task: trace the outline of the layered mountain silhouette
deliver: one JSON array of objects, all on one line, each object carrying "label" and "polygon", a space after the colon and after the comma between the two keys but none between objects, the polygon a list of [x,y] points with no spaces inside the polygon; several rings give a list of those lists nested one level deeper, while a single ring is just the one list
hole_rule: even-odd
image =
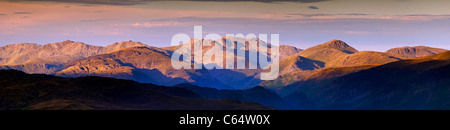
[{"label": "layered mountain silhouette", "polygon": [[[260,83],[259,75],[263,70],[259,69],[255,70],[249,69],[235,69],[209,70],[205,69],[195,70],[184,70],[186,69],[176,70],[171,67],[170,58],[172,53],[182,45],[162,48],[148,46],[139,42],[125,41],[102,47],[88,45],[80,42],[66,41],[57,43],[52,43],[44,45],[30,44],[21,44],[9,45],[2,47],[5,53],[1,58],[4,64],[0,66],[1,69],[14,69],[23,71],[29,73],[40,73],[56,75],[66,77],[95,76],[100,76],[134,80],[139,82],[148,83],[153,83],[161,85],[175,85],[181,83],[189,83],[204,87],[212,87],[220,89],[246,89],[254,87]],[[246,60],[250,52],[249,45],[245,40],[250,40],[269,45],[266,47],[271,48],[270,44],[255,38],[246,39],[234,37],[230,39],[234,41],[234,49],[239,45],[243,46],[242,50],[246,51],[246,57],[227,57],[235,60],[239,59],[244,60],[247,66],[257,66]],[[280,45],[280,57],[285,57],[299,52],[302,50],[291,46]],[[213,47],[210,46],[203,46],[203,54]],[[221,40],[226,43],[226,37],[217,40]],[[229,53],[237,53],[235,52],[226,52]],[[224,58],[223,63],[227,60]]]},{"label": "layered mountain silhouette", "polygon": [[[0,56],[1,69],[14,69],[23,71],[27,73],[38,73],[49,74],[66,77],[99,76],[133,80],[145,83],[152,83],[171,86],[182,83],[188,83],[204,87],[211,87],[221,89],[247,89],[259,85],[270,88],[282,87],[301,80],[306,80],[324,69],[348,66],[355,66],[387,63],[400,60],[417,57],[437,54],[446,50],[442,49],[421,46],[415,47],[410,47],[396,48],[383,52],[364,51],[360,52],[346,43],[340,40],[334,40],[303,50],[291,46],[281,45],[278,47],[280,51],[280,77],[273,81],[261,81],[259,78],[262,69],[219,69],[208,70],[204,69],[196,70],[176,70],[171,67],[170,58],[172,53],[182,45],[161,48],[149,46],[139,42],[127,41],[115,43],[104,47],[94,46],[68,40],[61,42],[42,45],[27,43],[8,45],[0,48],[2,52]],[[224,65],[228,59],[231,58],[235,61],[239,60],[245,60],[246,67],[253,66],[257,66],[248,61],[248,56],[250,52],[248,41],[261,42],[271,48],[270,43],[266,43],[256,38],[248,38],[225,37],[215,40],[222,40],[222,44],[234,41],[234,49],[240,45],[244,48],[237,48],[246,52],[246,57],[241,57],[237,56],[233,57],[225,57],[222,61]],[[202,46],[203,54],[213,47],[211,46]],[[269,55],[271,52],[261,52]],[[236,51],[226,53],[232,53],[236,54]]]},{"label": "layered mountain silhouette", "polygon": [[[271,51],[267,52],[268,48],[276,47],[268,43],[257,38],[249,38],[227,37],[223,37],[220,39],[216,39],[216,41],[222,41],[221,46],[225,46],[224,44],[228,42],[234,43],[231,49],[235,51],[226,50],[224,47],[224,59],[218,61],[225,65],[227,60],[233,60],[234,64],[233,65],[235,69],[221,69],[205,70],[211,75],[213,79],[219,81],[216,84],[229,86],[228,89],[247,89],[256,86],[261,82],[260,77],[260,73],[264,71],[255,63],[259,63],[259,59],[253,62],[249,61],[249,53],[261,53],[266,56],[271,54]],[[302,51],[302,50],[295,47],[285,45],[276,46],[279,50],[279,57],[284,58]],[[265,47],[259,46],[259,52],[249,47],[249,42],[259,43],[266,46]],[[241,59],[245,64],[245,69],[237,69],[237,63]],[[181,47],[181,45],[177,46],[167,47],[163,48],[170,52],[175,50]],[[202,54],[204,54],[213,48],[210,46],[202,46]],[[237,55],[237,51],[245,51],[245,57],[241,57]],[[227,53],[231,53],[236,55],[234,57],[230,57],[226,56]],[[258,67],[258,69],[247,69],[251,66]],[[207,87],[211,87],[211,85],[202,85],[194,83],[194,84]],[[203,64],[216,64],[214,63],[208,63],[203,60]],[[211,40],[207,40],[203,39],[203,42],[211,42]],[[211,45],[213,46],[217,43],[213,43]],[[191,42],[192,42],[196,39],[192,39]],[[214,87],[217,88],[224,89],[219,87]],[[191,46],[194,47],[193,43]],[[194,53],[194,50],[191,51]]]},{"label": "layered mountain silhouette", "polygon": [[[73,61],[66,64],[62,69],[63,70],[57,72],[55,75],[67,77],[76,77],[92,75],[125,79],[129,79],[145,83],[154,83],[162,85],[173,85],[190,82],[197,85],[204,86],[214,84],[216,88],[225,89],[233,89],[212,78],[211,74],[206,69],[198,70],[191,69],[189,70],[183,69],[177,70],[172,67],[169,54],[163,50],[146,47],[131,47],[104,54],[90,57]],[[195,82],[200,81],[202,82]]]},{"label": "layered mountain silhouette", "polygon": [[[164,106],[152,107],[146,105],[128,104],[124,105],[122,97],[110,97],[121,101],[117,104],[97,98],[106,96],[98,93],[107,90],[88,90],[74,81],[94,82],[105,80],[109,82],[118,82],[118,87],[129,86],[172,86],[169,88],[151,89],[151,94],[155,91],[172,103],[183,102],[188,100],[196,103],[215,101],[221,107],[201,106],[191,108],[194,109],[222,109],[222,106],[231,105],[230,109],[271,109],[267,107],[279,109],[448,109],[447,103],[448,75],[444,74],[449,71],[448,62],[450,58],[448,50],[423,46],[394,48],[385,52],[367,51],[358,51],[342,40],[334,40],[303,50],[291,46],[281,45],[277,47],[256,38],[247,38],[224,37],[216,41],[223,40],[222,45],[230,39],[234,45],[232,49],[245,51],[245,57],[234,56],[216,60],[225,64],[227,60],[235,60],[234,67],[236,67],[236,61],[241,60],[245,61],[247,69],[173,69],[170,57],[182,45],[159,48],[146,45],[139,42],[127,41],[115,43],[104,47],[88,45],[80,42],[66,41],[41,45],[29,43],[23,43],[4,46],[0,48],[0,69],[13,69],[23,71],[30,74],[35,73],[49,75],[33,75],[12,71],[1,71],[8,74],[19,75],[10,80],[1,80],[6,84],[17,86],[17,91],[24,89],[26,93],[20,93],[2,102],[7,106],[1,109],[189,109],[176,103],[173,107]],[[248,54],[256,51],[249,48],[249,41],[261,43],[267,45],[267,49],[280,49],[280,71],[278,79],[262,82],[259,78],[262,68],[248,70],[249,66],[258,66],[248,60]],[[77,100],[63,96],[73,92],[61,93],[46,100],[27,101],[26,105],[19,105],[24,101],[17,102],[20,95],[29,96],[31,92],[36,93],[37,89],[29,90],[21,87],[30,85],[44,90],[55,91],[44,86],[61,86],[72,87],[91,93],[102,95],[101,97],[84,98]],[[214,48],[211,46],[202,46],[202,55]],[[20,76],[31,78],[22,84]],[[138,101],[142,100],[136,96],[127,101]],[[224,54],[229,53],[238,53],[234,51],[225,50]],[[269,51],[261,51],[265,55],[271,55]],[[245,102],[261,103],[250,105]],[[62,106],[51,106],[51,104],[59,104]],[[158,96],[151,96],[147,98],[158,98]],[[233,106],[236,103],[245,106]],[[88,86],[95,86],[98,84],[88,84]],[[156,103],[149,100],[143,102]],[[202,41],[210,42],[209,38]],[[87,78],[85,76],[100,76]],[[2,79],[9,79],[5,75]],[[185,93],[192,96],[181,95]],[[213,45],[222,43],[211,43]],[[46,85],[36,85],[42,83]]]}]

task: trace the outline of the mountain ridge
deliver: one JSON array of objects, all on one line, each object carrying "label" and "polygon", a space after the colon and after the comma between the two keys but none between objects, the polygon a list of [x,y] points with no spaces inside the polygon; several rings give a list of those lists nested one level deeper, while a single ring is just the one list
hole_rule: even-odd
[{"label": "mountain ridge", "polygon": [[[333,68],[382,64],[407,59],[405,56],[400,56],[396,54],[384,52],[364,51],[360,52],[342,40],[335,39],[304,50],[290,46],[280,45],[280,77],[273,81],[261,81],[259,78],[262,69],[253,70],[247,69],[241,70],[237,69],[189,70],[182,69],[178,70],[171,68],[170,60],[170,56],[179,46],[173,46],[161,48],[149,46],[140,42],[130,41],[117,42],[104,47],[93,46],[82,43],[69,40],[45,45],[27,44],[7,45],[12,47],[16,46],[24,48],[34,48],[34,50],[46,50],[40,53],[37,51],[29,52],[21,56],[26,58],[15,58],[26,62],[16,65],[0,65],[0,69],[16,69],[24,71],[28,73],[38,73],[53,74],[66,77],[76,77],[93,75],[135,80],[140,82],[161,84],[162,85],[173,85],[181,83],[192,83],[204,87],[211,87],[221,89],[245,89],[260,85],[266,87],[281,86],[285,86],[298,81],[307,80],[313,77],[322,77],[313,75],[320,74],[322,70],[327,69],[328,72]],[[1,61],[5,61],[13,55],[19,55],[27,50],[21,49],[13,50],[9,49],[8,53],[4,53],[4,58],[0,57]],[[351,72],[352,73],[362,68],[358,67],[353,71],[348,69],[339,73],[328,73],[337,76]],[[248,43],[235,42],[235,44],[243,44],[246,51],[246,57],[239,57],[242,59],[248,59]],[[203,52],[204,53],[212,47],[204,47]],[[240,41],[245,39],[233,38],[231,40]],[[437,53],[425,53],[425,55],[433,55]],[[7,50],[5,46],[0,49]],[[244,61],[249,65],[249,60]],[[37,54],[34,58],[31,54]],[[331,75],[326,76],[327,77],[335,77]],[[240,59],[235,57],[234,60]],[[221,40],[229,40],[222,38]],[[138,47],[145,47],[145,49]],[[420,47],[427,49],[427,47]]]},{"label": "mountain ridge", "polygon": [[[391,109],[400,109],[404,110],[417,109],[449,109],[448,97],[450,80],[450,75],[447,73],[450,68],[450,51],[439,54],[393,62],[372,67],[360,71],[329,79],[309,80],[290,85],[280,92],[299,92],[303,93],[319,107],[325,109]],[[295,97],[289,94],[287,96]]]},{"label": "mountain ridge", "polygon": [[387,50],[386,53],[397,55],[400,57],[409,58],[413,58],[425,56],[438,54],[449,50],[438,48],[436,48],[424,46],[415,46],[411,47],[409,46],[405,46],[407,47],[402,47],[394,48]]},{"label": "mountain ridge", "polygon": [[1,63],[0,68],[13,68],[18,69],[24,71],[28,73],[41,73],[50,74],[60,69],[61,65],[74,60],[84,58],[95,55],[106,53],[118,49],[135,46],[145,46],[147,45],[138,42],[126,41],[112,44],[105,47],[95,46],[86,44],[81,42],[77,42],[66,40],[66,41],[44,44],[46,45],[40,45],[33,43],[23,43],[7,45],[0,48],[1,52],[6,52],[0,54]]},{"label": "mountain ridge", "polygon": [[[188,82],[201,86],[206,86],[214,83],[218,88],[225,89],[233,89],[228,86],[222,84],[214,79],[210,78],[209,73],[205,70],[183,69],[177,70],[171,67],[171,63],[170,62],[171,58],[167,53],[147,47],[130,47],[111,52],[106,54],[98,55],[70,62],[65,65],[62,70],[56,73],[56,75],[67,77],[75,77],[93,75],[99,76],[114,77],[124,79],[129,79],[145,83],[153,83],[161,85],[173,85]],[[203,83],[195,83],[196,80],[203,81]]]},{"label": "mountain ridge", "polygon": [[[139,42],[125,41],[112,44],[105,49],[98,47],[71,41],[65,41],[46,45],[28,44],[19,44],[1,47],[1,61],[11,60],[13,55],[29,56],[36,53],[36,56],[19,58],[13,61],[26,61],[17,65],[1,65],[0,69],[18,69],[26,72],[45,73],[50,72],[54,75],[66,77],[66,78],[52,76],[11,73],[12,75],[23,76],[12,81],[0,71],[0,83],[9,84],[20,84],[18,88],[32,92],[43,92],[37,89],[49,90],[44,86],[67,86],[62,92],[72,91],[71,87],[86,90],[78,85],[94,86],[95,94],[103,95],[104,90],[110,87],[98,83],[105,81],[110,81],[109,85],[133,85],[143,86],[147,83],[170,86],[174,88],[151,88],[151,93],[158,96],[151,96],[134,91],[132,92],[144,97],[155,98],[170,101],[176,106],[185,109],[182,102],[197,103],[202,102],[217,101],[217,105],[229,105],[236,109],[236,104],[243,105],[241,109],[268,108],[242,102],[257,102],[262,105],[281,109],[448,109],[450,106],[437,104],[450,104],[448,101],[450,77],[447,73],[450,68],[450,52],[443,49],[420,46],[399,48],[394,48],[385,52],[367,51],[359,51],[341,40],[332,40],[301,51],[293,47],[287,46],[282,50],[286,56],[280,60],[280,75],[276,80],[268,81],[262,81],[257,79],[261,70],[197,69],[184,69],[176,70],[171,67],[171,55],[178,46],[163,48],[148,46]],[[106,105],[115,106],[110,109],[142,109],[146,108],[159,109],[173,109],[169,106],[159,106],[162,102],[155,101],[158,108],[152,107],[148,104],[143,107],[129,107],[102,100],[92,99],[85,97],[76,97],[91,102],[98,102],[93,104],[67,97],[58,99],[48,97],[43,100],[39,100],[30,93],[22,93],[22,96],[31,97],[38,102],[27,103],[30,109],[90,109],[94,107],[107,109]],[[133,100],[149,101],[149,100],[131,96]],[[130,88],[119,86],[120,90],[128,91]],[[27,52],[27,48],[46,51],[33,51]],[[201,106],[201,107],[214,109],[221,107]],[[117,90],[114,94],[124,96]],[[24,107],[11,106],[15,109]],[[132,102],[126,105],[135,106]],[[17,46],[17,50],[10,49]],[[212,48],[206,47],[204,51]],[[198,100],[190,98],[203,98]],[[104,78],[94,76],[111,77]],[[16,99],[16,96],[8,99]],[[43,82],[34,83],[39,80]],[[5,101],[0,98],[0,102]]]}]

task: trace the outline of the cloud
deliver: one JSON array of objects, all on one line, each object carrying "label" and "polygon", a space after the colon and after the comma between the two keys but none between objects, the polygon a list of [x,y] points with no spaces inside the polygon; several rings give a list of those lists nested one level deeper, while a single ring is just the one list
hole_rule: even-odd
[{"label": "cloud", "polygon": [[144,22],[140,23],[138,22],[131,24],[114,24],[114,26],[119,27],[129,27],[142,28],[146,28],[163,27],[167,27],[182,26],[187,24],[185,23],[173,21],[166,21],[164,22]]},{"label": "cloud", "polygon": [[310,6],[307,8],[312,9],[319,9],[319,7],[315,6]]},{"label": "cloud", "polygon": [[333,14],[308,14],[297,13],[293,14],[286,14],[289,15],[294,15],[306,17],[310,17],[325,16],[333,16]]},{"label": "cloud", "polygon": [[10,0],[8,1],[17,2],[34,2],[38,1],[45,2],[59,2],[70,3],[89,4],[94,4],[113,5],[133,5],[144,4],[149,2],[160,1],[188,1],[207,2],[260,2],[267,3],[286,2],[291,2],[310,3],[326,1],[329,1],[327,0],[131,0],[133,1],[127,0]]},{"label": "cloud", "polygon": [[237,2],[241,1],[252,2],[262,2],[266,3],[283,2],[292,2],[309,3],[313,3],[318,2],[327,1],[329,0],[184,0],[187,1],[197,1],[214,2]]},{"label": "cloud", "polygon": [[450,15],[438,15],[424,14],[411,14],[409,15],[402,15],[405,16],[450,16]]},{"label": "cloud", "polygon": [[144,2],[148,2],[153,0],[136,0],[132,1],[124,0],[10,0],[8,1],[15,2],[54,2],[71,3],[88,4],[95,4],[112,5],[132,5],[143,4]]},{"label": "cloud", "polygon": [[0,14],[0,16],[3,15],[8,15],[6,14]]},{"label": "cloud", "polygon": [[30,12],[14,12],[14,14],[33,14]]},{"label": "cloud", "polygon": [[114,19],[83,19],[85,20],[80,20],[80,22],[98,22],[103,21],[116,20]]},{"label": "cloud", "polygon": [[341,15],[354,16],[363,16],[372,15],[374,14],[370,14],[358,13],[348,13],[344,14],[334,14],[337,15]]},{"label": "cloud", "polygon": [[412,21],[429,21],[441,19],[450,19],[450,15],[437,15],[421,14],[414,14],[410,15],[400,15],[391,17],[391,19],[395,20]]},{"label": "cloud", "polygon": [[[286,19],[289,20],[339,20],[337,19],[346,20],[354,19],[380,20],[392,20],[409,22],[426,21],[440,20],[445,19],[449,19],[450,21],[450,15],[440,15],[420,14],[403,15],[385,16],[380,16],[373,14],[365,14],[353,13],[333,14],[325,14],[323,13],[311,14],[295,13],[292,13],[288,14],[279,14],[284,16],[288,16],[290,17]],[[304,21],[297,21],[298,22],[300,23]]]},{"label": "cloud", "polygon": [[334,14],[328,14],[320,13],[312,14],[296,13],[293,13],[289,14],[285,14],[288,15],[295,15],[307,17],[311,17],[324,16],[365,16],[374,15],[372,14],[355,13],[350,13]]}]

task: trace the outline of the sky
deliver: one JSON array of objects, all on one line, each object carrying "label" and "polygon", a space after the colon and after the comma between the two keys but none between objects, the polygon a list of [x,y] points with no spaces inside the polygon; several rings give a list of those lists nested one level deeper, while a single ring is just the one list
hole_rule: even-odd
[{"label": "sky", "polygon": [[293,46],[304,49],[335,39],[342,40],[360,51],[368,50],[379,51],[385,51],[391,48],[397,47],[422,45],[441,48],[450,49],[450,1],[446,0],[280,0],[276,1],[270,0],[248,0],[242,1],[230,0],[114,0],[0,0],[0,46],[21,43],[35,43],[42,44],[58,42],[66,40],[77,41],[92,45],[104,46],[116,42],[132,40],[141,42],[151,46],[162,47],[170,46],[172,36],[179,33],[185,33],[193,37],[193,28],[198,25],[203,27],[203,35],[215,33],[225,36],[225,34],[280,34],[280,44]]}]

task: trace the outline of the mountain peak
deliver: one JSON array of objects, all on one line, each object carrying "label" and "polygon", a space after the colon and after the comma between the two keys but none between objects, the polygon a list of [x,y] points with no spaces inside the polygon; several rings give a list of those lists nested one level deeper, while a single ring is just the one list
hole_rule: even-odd
[{"label": "mountain peak", "polygon": [[52,43],[46,44],[45,43],[44,47],[61,48],[68,46],[66,45],[71,45],[72,47],[76,46],[80,46],[87,45],[87,44],[81,42],[77,42],[69,40],[64,40],[66,41]]},{"label": "mountain peak", "polygon": [[103,53],[107,53],[112,51],[119,50],[125,48],[139,46],[147,46],[147,45],[140,42],[133,41],[129,40],[129,41],[116,42],[116,43],[103,47],[101,52]]},{"label": "mountain peak", "polygon": [[334,40],[331,40],[323,44],[330,45],[339,45],[350,46],[344,42],[344,41],[336,39],[332,39]]},{"label": "mountain peak", "polygon": [[358,52],[358,51],[343,41],[335,39],[330,41],[329,41],[323,44],[320,45],[322,46],[326,46],[334,48],[342,51],[346,53],[351,54],[357,52]]},{"label": "mountain peak", "polygon": [[405,47],[401,47],[389,49],[386,53],[397,55],[404,58],[413,58],[426,56],[438,54],[444,52],[448,51],[447,50],[439,48],[435,48],[424,46],[417,46],[409,47],[411,46],[407,46]]},{"label": "mountain peak", "polygon": [[109,45],[107,46],[118,46],[123,48],[125,47],[140,46],[144,46],[146,45],[140,42],[134,41],[129,40],[129,41],[116,42],[116,43]]},{"label": "mountain peak", "polygon": [[62,43],[71,43],[75,41],[70,40],[64,40],[66,41],[62,41]]}]

